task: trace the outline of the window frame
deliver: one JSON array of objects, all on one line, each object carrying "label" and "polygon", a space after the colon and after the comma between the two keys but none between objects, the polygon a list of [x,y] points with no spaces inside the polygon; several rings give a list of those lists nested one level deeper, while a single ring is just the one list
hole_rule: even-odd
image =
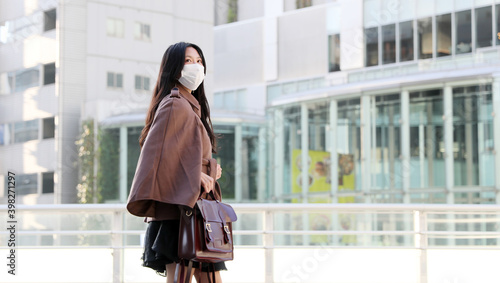
[{"label": "window frame", "polygon": [[[380,26],[374,26],[376,27],[372,27],[364,28],[364,46],[365,50],[364,54],[365,58],[364,63],[365,67],[369,67],[378,66],[380,65]],[[374,34],[376,34],[376,42],[372,42],[373,46],[376,46],[376,52],[371,52],[376,55],[376,60],[377,62],[371,65],[368,64],[369,60],[368,55],[368,47],[367,49],[368,43],[368,39],[369,35],[366,33],[370,32],[371,34],[370,36]],[[376,29],[376,33],[372,31]]]},{"label": "window frame", "polygon": [[[108,89],[123,89],[123,73],[118,73],[110,71],[109,70],[106,74],[106,85]],[[112,81],[112,85],[109,84],[110,80],[110,76],[111,74]],[[118,87],[118,83],[119,81],[121,85],[119,86]]]},{"label": "window frame", "polygon": [[[46,32],[53,30],[57,28],[57,10],[56,8],[52,8],[54,9],[47,10],[43,12],[43,31]],[[52,19],[51,15],[53,11],[53,13],[54,18]],[[52,21],[49,22],[49,20],[54,20],[52,25]],[[51,25],[47,27],[48,23]]]},{"label": "window frame", "polygon": [[[452,32],[454,32],[454,38],[452,39],[452,43],[454,48],[452,50],[454,53],[454,55],[467,54],[473,53],[474,51],[474,32],[475,34],[473,27],[474,26],[473,19],[474,15],[472,10],[470,9],[466,9],[468,10],[455,11],[453,14],[453,19],[452,17],[453,24],[453,28]],[[469,14],[469,26],[470,36],[469,51],[460,51],[459,53],[458,46],[459,42],[458,41],[458,37],[459,31],[457,23],[458,21],[458,14],[462,14],[459,16],[463,16],[461,15],[468,12]],[[463,32],[459,33],[463,35]]]},{"label": "window frame", "polygon": [[[433,40],[435,48],[435,50],[433,50],[433,55],[434,53],[436,58],[442,57],[451,56],[452,56],[454,47],[453,40],[454,39],[453,34],[454,22],[453,17],[453,13],[447,13],[445,14],[440,14],[435,16],[435,27],[433,31],[435,30],[435,34],[433,36]],[[445,16],[449,16],[449,24],[450,22],[449,31],[450,38],[449,41],[450,45],[449,46],[449,54],[447,55],[440,55],[439,50],[440,52],[440,45],[439,36],[440,32],[439,28],[441,23],[443,22],[438,22],[438,20],[445,17]],[[455,37],[456,39],[456,34]]]},{"label": "window frame", "polygon": [[[435,16],[430,16],[428,17],[427,17],[416,19],[417,25],[417,47],[418,45],[417,54],[417,59],[419,60],[430,59],[435,58],[434,53],[434,47],[435,43],[434,36],[434,26],[435,28],[434,20]],[[423,52],[422,54],[423,44],[424,46],[423,37],[424,33],[420,31],[420,22],[422,22],[425,20],[429,22],[430,22],[430,29],[431,33],[429,37],[431,41],[430,46],[430,51],[431,51],[430,55],[428,55],[429,53],[424,54]]]},{"label": "window frame", "polygon": [[51,117],[49,117],[41,119],[42,127],[41,133],[42,135],[41,139],[51,139],[55,138],[55,117],[53,116]]},{"label": "window frame", "polygon": [[[381,51],[382,57],[380,61],[379,59],[379,64],[382,63],[382,65],[397,63],[398,62],[397,53],[397,25],[394,23],[390,23],[392,24],[387,24],[380,27],[381,36],[382,37],[378,40],[381,41],[382,46]],[[384,30],[387,28],[391,28],[389,27],[393,26],[394,35],[393,43],[394,41],[394,48],[393,53],[394,51],[394,56],[393,61],[385,61],[387,60],[384,46],[386,42],[391,42],[390,40],[386,40]]]},{"label": "window frame", "polygon": [[[124,38],[125,30],[125,23],[123,19],[108,17],[106,20],[106,34],[108,37],[119,38]],[[113,31],[110,32],[109,27],[110,22],[114,23],[113,24]],[[119,24],[120,22],[121,26],[117,25],[118,22]],[[119,26],[121,29],[120,31],[118,28]]]},{"label": "window frame", "polygon": [[[43,85],[46,85],[55,84],[57,71],[56,69],[55,62],[50,63],[44,64],[42,65],[43,71]],[[49,69],[53,64],[53,77],[53,79],[51,75],[50,80],[47,80],[47,75],[48,71],[52,71],[51,69]]]},{"label": "window frame", "polygon": [[[149,77],[140,75],[135,75],[134,78],[134,87],[135,91],[146,91],[144,92],[150,91],[150,81],[151,81]],[[139,89],[137,83],[139,80]],[[147,82],[147,88],[145,88],[146,86],[146,80]]]},{"label": "window frame", "polygon": [[[45,194],[54,193],[55,189],[54,175],[54,171],[49,171],[51,172],[42,172],[41,175],[41,194]],[[46,191],[46,182],[50,182],[47,185],[52,185],[50,189]],[[48,176],[50,177],[51,174],[52,178],[51,183],[49,178],[46,179],[45,177]]]},{"label": "window frame", "polygon": [[[135,40],[151,42],[151,24],[147,23],[141,22],[136,21],[134,25],[134,38]],[[145,27],[147,26],[148,28],[148,32],[146,35],[145,31]],[[136,34],[136,30],[138,26],[139,28],[139,34]]]},{"label": "window frame", "polygon": [[[474,12],[474,24],[475,30],[474,34],[473,39],[476,49],[481,48],[486,48],[494,46],[493,34],[494,16],[494,11],[491,4],[490,6],[476,7],[473,8]],[[478,10],[484,10],[490,9],[489,10],[491,18],[490,25],[490,45],[479,46],[479,41],[478,35],[479,37],[479,31],[482,31],[481,27],[477,24],[479,23],[478,21],[482,18],[478,18]]]},{"label": "window frame", "polygon": [[[341,71],[341,44],[340,33],[333,33],[328,35],[328,71],[329,73]],[[332,69],[332,63],[334,63],[334,67]],[[338,63],[337,60],[337,52],[338,54]],[[337,39],[338,41],[338,46],[337,43]],[[332,54],[333,56],[333,61],[332,58]]]},{"label": "window frame", "polygon": [[[415,51],[415,31],[416,33],[415,25],[416,21],[414,19],[410,20],[407,20],[400,22],[397,23],[397,35],[396,33],[397,38],[396,42],[400,44],[398,46],[397,44],[396,53],[398,54],[396,59],[397,59],[398,64],[400,62],[408,62],[415,61],[416,52]],[[410,23],[411,29],[411,59],[407,59],[403,60],[401,51],[402,41],[402,30],[401,25],[404,24],[408,24],[406,23]]]}]

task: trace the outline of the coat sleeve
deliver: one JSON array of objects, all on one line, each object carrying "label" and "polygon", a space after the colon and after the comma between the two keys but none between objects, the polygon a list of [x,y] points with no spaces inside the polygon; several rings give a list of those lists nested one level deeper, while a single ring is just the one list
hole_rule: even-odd
[{"label": "coat sleeve", "polygon": [[127,208],[130,213],[138,216],[157,217],[160,213],[164,215],[166,211],[178,212],[177,205],[194,206],[201,190],[202,154],[202,149],[200,128],[201,122],[186,100],[179,97],[167,97],[160,104],[147,137],[142,147],[130,193]]}]

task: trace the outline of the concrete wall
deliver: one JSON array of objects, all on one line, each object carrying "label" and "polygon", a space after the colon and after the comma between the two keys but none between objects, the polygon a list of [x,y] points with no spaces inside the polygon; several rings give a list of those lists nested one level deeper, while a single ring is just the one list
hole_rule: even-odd
[{"label": "concrete wall", "polygon": [[238,21],[246,20],[256,18],[263,17],[265,13],[264,9],[265,5],[264,0],[239,0],[238,3]]},{"label": "concrete wall", "polygon": [[325,75],[328,71],[328,49],[326,27],[326,13],[324,7],[311,7],[298,12],[290,12],[279,18],[278,23],[278,56],[279,60],[278,75],[279,80]]},{"label": "concrete wall", "polygon": [[215,67],[215,84],[217,89],[225,88],[240,87],[250,84],[261,83],[263,80],[263,20],[252,20],[244,22],[232,24],[221,28],[215,28],[215,39],[214,43],[216,52],[215,57],[217,64]]}]

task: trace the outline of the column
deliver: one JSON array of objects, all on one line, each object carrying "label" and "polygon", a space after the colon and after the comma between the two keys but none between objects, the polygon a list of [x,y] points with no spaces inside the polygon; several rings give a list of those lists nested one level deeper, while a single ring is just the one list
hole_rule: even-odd
[{"label": "column", "polygon": [[266,81],[270,81],[278,79],[278,16],[283,13],[283,0],[276,0],[274,1],[264,1],[264,18],[263,23],[264,27],[263,29],[264,37],[263,35],[264,45],[264,54],[263,67],[264,77]]},{"label": "column", "polygon": [[274,172],[273,176],[274,180],[273,184],[274,186],[273,191],[273,195],[278,201],[280,197],[281,198],[283,191],[284,157],[284,147],[283,124],[283,109],[274,109],[274,135],[273,139],[274,143]]},{"label": "column", "polygon": [[411,170],[410,165],[410,135],[409,118],[410,120],[409,111],[409,91],[404,89],[401,93],[401,97],[400,101],[401,105],[401,119],[400,123],[401,129],[400,133],[401,135],[401,151],[402,173],[402,179],[403,201],[405,203],[410,203],[410,174]]},{"label": "column", "polygon": [[445,155],[444,153],[445,165],[446,180],[445,184],[447,192],[447,204],[454,204],[454,196],[453,192],[454,180],[453,147],[453,107],[452,86],[445,86],[444,89],[443,105],[444,109],[444,117],[443,115],[444,123],[444,133]]},{"label": "column", "polygon": [[[308,200],[309,180],[309,153],[308,155],[309,148],[309,144],[308,139],[309,135],[308,124],[308,109],[307,104],[303,103],[301,106],[301,162],[302,196],[302,202],[307,204]],[[307,230],[309,227],[309,213],[303,213],[302,218],[303,228]],[[309,235],[303,235],[303,245],[309,245]]]},{"label": "column", "polygon": [[[394,121],[394,108],[392,105],[388,110],[389,121],[388,134],[388,148],[387,152],[389,157],[388,160],[388,168],[387,173],[384,168],[384,172],[390,177],[389,186],[390,190],[394,190],[396,186],[395,181],[395,172],[396,168],[395,163],[395,158],[394,154],[396,145],[395,140],[395,127],[396,121]],[[394,194],[392,198],[394,200]]]},{"label": "column", "polygon": [[[454,182],[453,137],[453,107],[452,86],[445,86],[443,92],[444,93],[443,100],[444,113],[443,117],[444,121],[444,139],[445,151],[444,155],[445,167],[445,185],[447,192],[447,204],[454,204],[454,195],[453,190]],[[455,214],[447,214],[446,218],[448,222],[452,223],[455,218]],[[454,238],[446,240],[448,245],[452,245],[456,244]],[[448,225],[447,230],[449,231],[453,231],[456,229],[456,225]]]},{"label": "column", "polygon": [[494,74],[492,99],[493,101],[493,118],[494,144],[494,148],[495,156],[494,154],[495,162],[495,172],[494,177],[495,175],[496,200],[496,204],[500,204],[500,73]]},{"label": "column", "polygon": [[242,184],[242,126],[240,125],[236,125],[235,128],[235,150],[234,155],[235,161],[234,159],[235,165],[235,201],[238,202],[242,202],[243,197],[242,199],[243,194],[242,189],[243,189]]},{"label": "column", "polygon": [[[400,111],[401,115],[400,122],[401,157],[402,188],[403,194],[403,203],[407,204],[411,203],[410,192],[410,176],[411,172],[410,161],[410,131],[409,98],[409,90],[403,90],[400,95]],[[410,215],[406,214],[404,216],[404,231],[411,231],[411,223],[412,223]],[[405,236],[403,241],[408,245],[411,241],[411,237]]]},{"label": "column", "polygon": [[127,126],[120,126],[120,133],[119,140],[120,144],[119,157],[119,199],[121,203],[126,203],[128,194],[127,193],[127,147],[128,141]]},{"label": "column", "polygon": [[266,171],[266,166],[267,162],[266,157],[266,128],[262,126],[259,126],[258,141],[258,179],[257,198],[258,202],[265,202],[266,198],[266,192],[267,184],[266,180],[267,176]]},{"label": "column", "polygon": [[[337,141],[337,122],[338,124],[337,100],[331,100],[330,103],[329,115],[330,119],[329,123],[330,147],[328,150],[330,153],[330,167],[331,189],[331,203],[338,203],[338,164]],[[331,222],[333,231],[339,231],[340,229],[339,221],[337,212],[333,212]],[[337,245],[339,242],[339,235],[332,235],[331,240],[331,245]]]},{"label": "column", "polygon": [[[364,203],[371,203],[371,197],[366,193],[369,193],[371,188],[371,133],[372,132],[371,125],[371,114],[370,101],[371,97],[367,95],[363,95],[361,98],[361,118],[361,158],[362,190],[364,193]],[[363,215],[365,221],[364,226],[366,230],[371,231],[375,223],[376,226],[376,219],[368,212]],[[364,245],[371,245],[371,236],[367,235],[364,235],[360,243]],[[358,226],[363,227],[362,224]]]},{"label": "column", "polygon": [[[371,126],[370,128],[371,121],[370,96],[365,95],[361,97],[361,147],[362,185],[362,189],[364,193],[369,193],[371,186],[371,175],[370,177],[371,169],[370,171],[371,163]],[[365,203],[371,203],[371,200],[369,196],[365,194]]]},{"label": "column", "polygon": [[308,203],[309,178],[309,163],[308,165],[309,156],[308,152],[309,150],[308,135],[309,137],[308,124],[308,110],[307,106],[304,102],[301,106],[301,130],[300,128],[301,136],[301,161],[302,169],[301,167],[302,190],[302,203]]},{"label": "column", "polygon": [[332,203],[338,203],[338,164],[337,141],[337,125],[338,121],[337,104],[337,100],[331,100],[330,103],[330,119],[329,123],[330,145],[330,167],[331,189]]}]

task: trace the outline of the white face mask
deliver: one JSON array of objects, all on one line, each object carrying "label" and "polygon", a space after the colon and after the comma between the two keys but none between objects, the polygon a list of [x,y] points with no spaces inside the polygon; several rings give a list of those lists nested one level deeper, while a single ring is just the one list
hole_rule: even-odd
[{"label": "white face mask", "polygon": [[204,71],[204,67],[201,65],[196,63],[194,64],[185,64],[182,71],[181,72],[181,77],[179,78],[179,82],[187,88],[193,91],[196,90],[203,81],[205,77]]}]

